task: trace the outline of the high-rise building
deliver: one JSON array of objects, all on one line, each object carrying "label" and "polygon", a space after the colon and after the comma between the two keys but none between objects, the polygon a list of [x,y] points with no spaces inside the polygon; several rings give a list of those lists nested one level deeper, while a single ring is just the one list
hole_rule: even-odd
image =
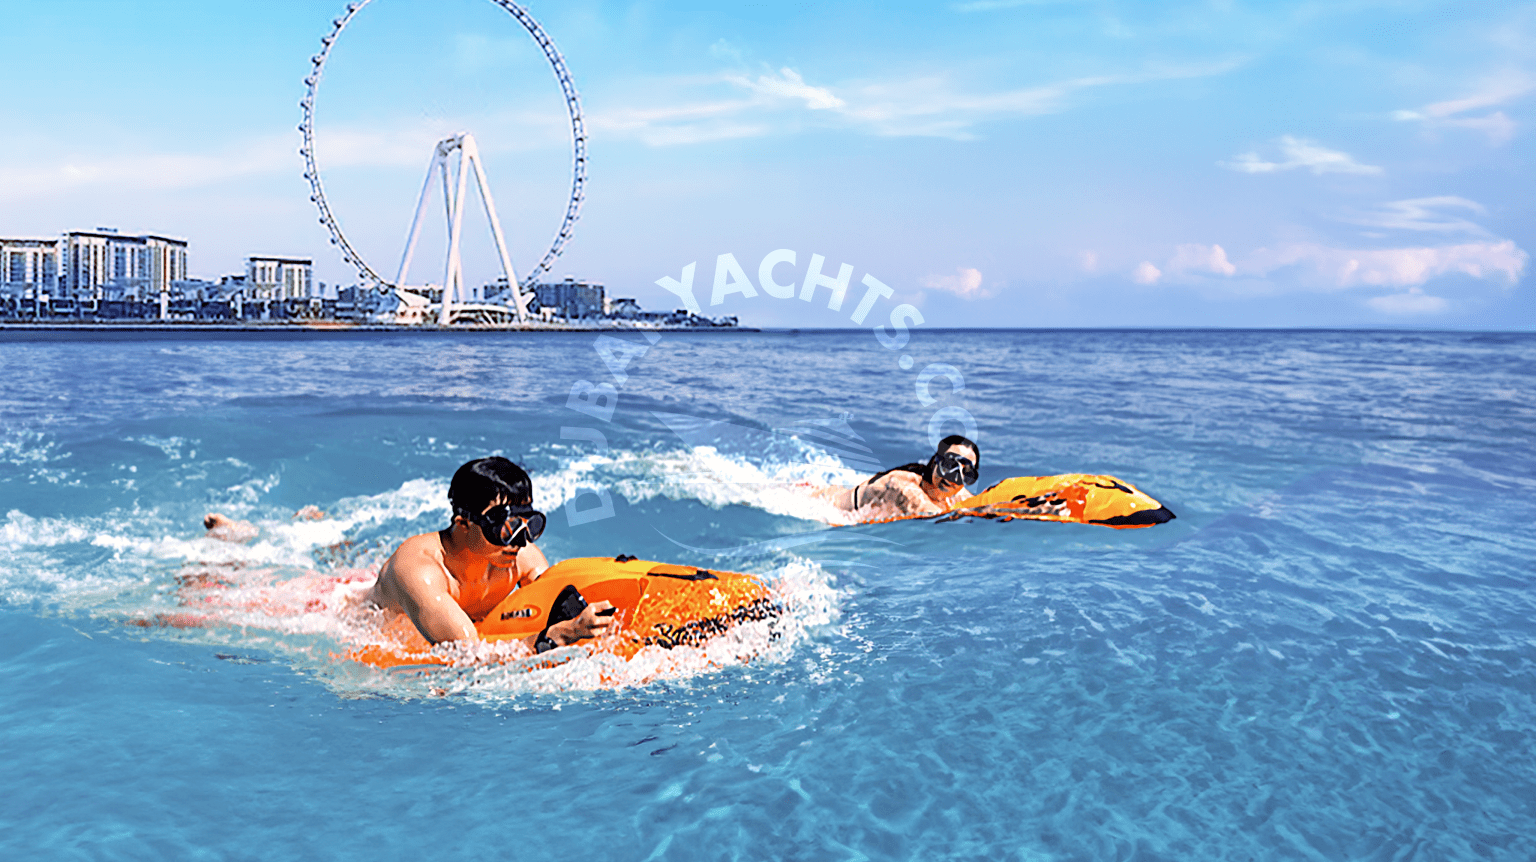
[{"label": "high-rise building", "polygon": [[74,231],[66,233],[60,241],[62,293],[78,302],[99,302],[103,300],[123,300],[133,302],[160,302],[162,318],[166,317],[171,283],[187,279],[187,241],[155,234],[123,235],[108,227],[91,231]]},{"label": "high-rise building", "polygon": [[557,314],[568,319],[599,317],[608,312],[604,286],[600,283],[577,281],[569,275],[563,282],[534,285],[534,293],[539,309],[558,309]]},{"label": "high-rise building", "polygon": [[31,293],[40,289],[45,293],[54,293],[58,286],[59,262],[59,239],[16,239],[0,238],[0,289],[7,293]]},{"label": "high-rise building", "polygon": [[247,259],[245,283],[248,299],[259,300],[308,299],[312,294],[312,259],[263,256],[252,256]]}]

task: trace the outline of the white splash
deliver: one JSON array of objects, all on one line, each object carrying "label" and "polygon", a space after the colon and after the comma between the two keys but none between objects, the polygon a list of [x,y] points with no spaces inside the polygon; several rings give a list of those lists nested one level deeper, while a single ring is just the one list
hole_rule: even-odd
[{"label": "white splash", "polygon": [[535,504],[547,510],[557,508],[575,496],[579,488],[605,487],[622,495],[630,504],[658,498],[696,501],[717,509],[732,505],[742,505],[784,516],[826,523],[850,523],[847,514],[814,496],[816,491],[831,486],[852,487],[868,475],[845,466],[837,457],[814,449],[806,451],[804,460],[759,464],[743,456],[723,453],[712,446],[700,445],[686,449],[647,453],[615,450],[606,455],[585,454],[576,458],[558,472],[535,476]]}]

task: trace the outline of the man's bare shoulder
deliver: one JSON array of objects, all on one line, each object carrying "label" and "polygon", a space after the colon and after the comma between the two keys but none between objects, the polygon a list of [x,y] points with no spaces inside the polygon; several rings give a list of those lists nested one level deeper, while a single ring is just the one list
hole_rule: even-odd
[{"label": "man's bare shoulder", "polygon": [[414,582],[424,578],[434,587],[446,588],[448,577],[444,564],[442,542],[437,532],[415,535],[404,540],[383,566],[373,592],[373,601],[384,607],[400,607],[405,593],[416,592],[402,583],[402,579],[409,579]]},{"label": "man's bare shoulder", "polygon": [[442,539],[437,531],[414,535],[403,541],[397,550],[395,554],[409,554],[426,553],[441,559],[442,551]]}]

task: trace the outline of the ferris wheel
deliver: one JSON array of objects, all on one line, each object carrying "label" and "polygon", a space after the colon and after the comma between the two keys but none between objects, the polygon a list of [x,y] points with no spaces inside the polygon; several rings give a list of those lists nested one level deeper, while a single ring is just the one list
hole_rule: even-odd
[{"label": "ferris wheel", "polygon": [[[515,290],[531,286],[554,263],[570,240],[583,203],[586,178],[586,135],[579,97],[563,57],[547,34],[525,9],[510,0],[490,0],[510,14],[534,38],[550,64],[562,91],[571,127],[573,150],[572,183],[563,221],[544,256],[516,285]],[[346,263],[354,267],[364,281],[377,288],[387,290],[402,288],[379,275],[349,241],[335,217],[324,191],[314,145],[314,107],[325,65],[338,38],[359,12],[374,0],[356,0],[347,6],[344,15],[333,20],[331,32],[321,39],[321,51],[311,58],[312,69],[304,81],[306,93],[300,104],[304,119],[298,128],[304,137],[300,153],[305,161],[305,178],[311,187],[311,201],[318,207],[320,223],[325,226]],[[445,290],[443,320],[447,322],[446,306],[449,300]]]}]

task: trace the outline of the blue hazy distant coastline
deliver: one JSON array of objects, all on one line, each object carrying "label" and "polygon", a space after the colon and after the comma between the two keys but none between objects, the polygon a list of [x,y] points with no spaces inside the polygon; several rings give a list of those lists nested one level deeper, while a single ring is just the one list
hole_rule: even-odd
[{"label": "blue hazy distant coastline", "polygon": [[[899,351],[862,332],[667,333],[616,372],[591,333],[126,337],[0,334],[0,663],[6,683],[0,733],[8,758],[0,854],[10,858],[509,856],[534,859],[567,853],[572,822],[590,825],[609,858],[1529,859],[1536,851],[1536,609],[1529,562],[1536,554],[1536,335],[1474,332],[917,330]],[[780,650],[744,663],[667,671],[618,689],[584,683],[579,662],[547,672],[385,674],[336,658],[337,622],[321,614],[233,611],[197,627],[133,625],[175,608],[181,583],[223,571],[283,578],[373,567],[396,541],[444,523],[446,478],[460,462],[496,451],[528,465],[552,524],[542,544],[551,558],[620,553],[754,572],[819,603]],[[981,480],[1076,471],[1116,474],[1164,502],[1179,520],[1142,531],[1024,522],[905,523],[828,530],[798,514],[786,485],[855,477],[849,462],[904,463],[925,452],[930,416],[948,404],[974,417],[982,450]],[[211,508],[254,522],[261,537],[238,547],[202,539],[198,519]],[[616,386],[608,418],[571,410],[570,391],[579,380]],[[570,526],[563,504],[602,489],[615,516]],[[964,389],[932,383],[923,402],[915,381],[936,362],[956,369]],[[596,778],[576,794],[546,791],[574,773]],[[679,415],[699,420],[686,442],[674,428]],[[310,504],[327,512],[320,522],[292,518]]]}]

